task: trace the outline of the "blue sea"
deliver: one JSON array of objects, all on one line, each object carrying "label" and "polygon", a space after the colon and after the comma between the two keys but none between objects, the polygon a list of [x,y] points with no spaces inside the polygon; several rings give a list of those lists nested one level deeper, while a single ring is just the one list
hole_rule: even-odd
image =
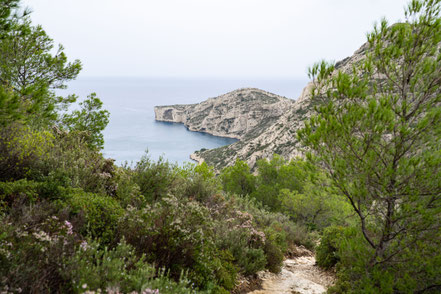
[{"label": "blue sea", "polygon": [[68,84],[68,89],[61,92],[62,94],[73,93],[79,95],[80,100],[94,91],[104,104],[104,108],[110,111],[110,121],[104,132],[105,145],[103,150],[104,156],[115,159],[117,164],[127,163],[132,164],[139,160],[147,150],[150,158],[156,160],[161,156],[173,163],[181,164],[190,160],[189,155],[195,151],[204,148],[210,149],[233,143],[236,139],[218,137],[203,133],[188,131],[184,125],[180,124],[154,121],[154,106],[161,105],[199,103],[209,98],[217,96],[239,88],[248,87],[258,88],[293,99],[297,99],[308,80],[265,80],[190,79],[166,78],[159,79],[145,78],[109,78],[81,78]]}]

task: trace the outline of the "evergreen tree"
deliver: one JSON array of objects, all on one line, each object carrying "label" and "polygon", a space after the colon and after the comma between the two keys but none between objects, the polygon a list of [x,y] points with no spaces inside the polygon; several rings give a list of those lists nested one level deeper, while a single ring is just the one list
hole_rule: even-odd
[{"label": "evergreen tree", "polygon": [[323,62],[311,67],[310,74],[317,84],[312,98],[323,103],[317,108],[317,114],[310,119],[298,134],[300,139],[311,151],[314,157],[330,174],[334,183],[346,197],[359,218],[361,231],[367,246],[365,273],[370,273],[366,280],[371,280],[369,287],[384,289],[380,280],[389,280],[391,292],[436,291],[441,289],[441,193],[441,60],[440,47],[441,37],[440,0],[412,0],[405,11],[406,22],[389,26],[385,19],[368,36],[368,46],[363,60],[355,64],[350,72],[335,71],[332,64]]}]

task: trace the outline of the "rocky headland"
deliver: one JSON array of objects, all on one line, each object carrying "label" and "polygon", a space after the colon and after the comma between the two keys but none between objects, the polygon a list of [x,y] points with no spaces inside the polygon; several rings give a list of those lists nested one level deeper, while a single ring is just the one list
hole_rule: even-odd
[{"label": "rocky headland", "polygon": [[[270,158],[276,153],[287,159],[292,159],[302,154],[302,149],[297,139],[297,130],[303,126],[305,120],[309,118],[314,108],[314,103],[310,98],[313,83],[309,82],[305,87],[300,96],[294,100],[258,89],[252,88],[239,89],[214,98],[208,99],[198,104],[155,106],[155,120],[182,123],[191,131],[205,132],[214,135],[235,138],[240,140],[232,144],[214,149],[196,151],[189,157],[198,162],[204,161],[213,166],[218,171],[227,166],[233,165],[236,159],[245,160],[252,169],[255,165],[257,160],[263,158]],[[354,63],[361,62],[368,44],[365,44],[351,56],[336,63],[336,70],[349,71]]]}]

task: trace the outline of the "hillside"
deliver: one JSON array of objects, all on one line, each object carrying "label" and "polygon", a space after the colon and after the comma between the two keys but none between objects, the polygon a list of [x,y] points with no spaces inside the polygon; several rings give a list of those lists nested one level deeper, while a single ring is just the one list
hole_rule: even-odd
[{"label": "hillside", "polygon": [[205,132],[213,135],[234,138],[242,140],[248,138],[254,137],[275,123],[286,110],[293,105],[293,100],[254,88],[243,88],[225,94],[215,98],[211,98],[207,100],[197,104],[162,106],[155,106],[155,119],[159,121],[164,121],[182,123],[191,131]]},{"label": "hillside", "polygon": [[[258,89],[240,89],[205,101],[198,104],[162,106],[155,107],[155,120],[184,123],[190,131],[206,132],[218,136],[237,138],[239,141],[229,145],[213,149],[197,151],[189,157],[198,162],[204,161],[213,166],[219,171],[224,167],[234,164],[237,158],[246,161],[250,167],[254,168],[257,160],[261,158],[271,158],[273,154],[278,154],[288,159],[301,155],[301,150],[296,137],[297,130],[303,126],[304,120],[308,118],[313,108],[310,98],[310,92],[313,86],[312,81],[304,87],[301,95],[295,101]],[[351,56],[336,63],[336,68],[345,71],[351,70],[352,64],[360,61],[368,45],[365,44]]]}]

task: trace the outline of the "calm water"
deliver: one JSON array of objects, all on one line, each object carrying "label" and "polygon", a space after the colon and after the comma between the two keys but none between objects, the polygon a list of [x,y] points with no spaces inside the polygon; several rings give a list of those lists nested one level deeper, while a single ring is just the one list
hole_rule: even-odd
[{"label": "calm water", "polygon": [[70,83],[68,89],[62,93],[74,93],[83,98],[94,91],[104,104],[104,108],[110,111],[110,122],[104,133],[105,142],[104,155],[115,159],[118,164],[125,162],[137,162],[147,149],[152,159],[156,159],[162,156],[172,162],[182,163],[190,160],[188,155],[202,148],[214,148],[233,143],[234,139],[218,137],[202,133],[188,131],[182,124],[159,122],[154,121],[154,106],[161,105],[198,103],[208,98],[215,97],[238,88],[247,87],[255,87],[290,98],[296,99],[300,94],[307,81],[303,80],[223,80],[193,79],[160,79],[126,78],[82,78]]}]

